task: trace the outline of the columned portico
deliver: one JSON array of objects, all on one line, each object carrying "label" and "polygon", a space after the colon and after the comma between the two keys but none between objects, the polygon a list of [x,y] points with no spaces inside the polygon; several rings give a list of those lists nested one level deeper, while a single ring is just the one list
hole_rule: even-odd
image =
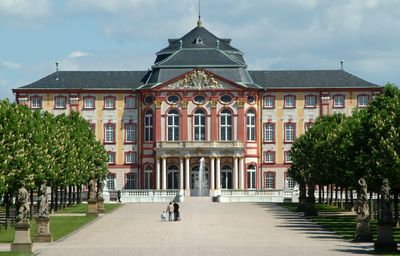
[{"label": "columned portico", "polygon": [[190,158],[189,156],[185,156],[185,196],[188,195],[190,195]]},{"label": "columned portico", "polygon": [[215,190],[215,158],[216,157],[212,156],[210,158],[210,188],[211,190]]},{"label": "columned portico", "polygon": [[156,189],[159,190],[160,190],[160,159],[161,158],[157,157],[156,162]]},{"label": "columned portico", "polygon": [[167,189],[166,184],[167,184],[166,177],[167,177],[166,172],[166,159],[167,161],[166,157],[162,157],[162,190],[166,190]]},{"label": "columned portico", "polygon": [[242,155],[239,159],[239,188],[240,190],[244,190],[244,158]]},{"label": "columned portico", "polygon": [[233,183],[233,189],[237,190],[238,188],[238,158],[239,157],[235,156],[233,158],[233,175],[232,179]]},{"label": "columned portico", "polygon": [[216,157],[216,187],[217,193],[220,193],[221,187],[221,168],[220,163],[221,161],[220,157]]},{"label": "columned portico", "polygon": [[183,158],[178,159],[180,160],[179,178],[179,189],[182,190],[184,189],[184,162]]}]

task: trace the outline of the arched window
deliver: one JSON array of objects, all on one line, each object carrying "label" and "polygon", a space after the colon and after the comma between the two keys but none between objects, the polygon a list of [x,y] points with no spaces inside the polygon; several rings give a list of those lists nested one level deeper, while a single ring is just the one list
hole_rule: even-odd
[{"label": "arched window", "polygon": [[175,165],[170,165],[168,168],[168,184],[167,188],[170,189],[178,189],[178,181],[179,183],[178,176],[178,167]]},{"label": "arched window", "polygon": [[152,189],[153,187],[153,181],[152,175],[153,177],[153,171],[152,167],[148,165],[148,166],[145,167],[144,176],[144,188],[147,189]]},{"label": "arched window", "polygon": [[253,109],[250,109],[247,113],[247,141],[255,141],[255,113]]},{"label": "arched window", "polygon": [[136,174],[134,173],[127,173],[125,177],[125,189],[136,189]]},{"label": "arched window", "polygon": [[223,141],[228,141],[232,140],[232,116],[231,112],[227,109],[225,109],[221,112],[220,117],[220,140]]},{"label": "arched window", "polygon": [[221,188],[224,189],[232,189],[232,169],[230,165],[224,165],[222,166],[221,175]]},{"label": "arched window", "polygon": [[256,187],[256,169],[254,165],[249,165],[247,169],[247,189],[255,189]]},{"label": "arched window", "polygon": [[194,114],[194,140],[197,141],[205,141],[206,123],[206,116],[204,110],[200,109],[198,109]]},{"label": "arched window", "polygon": [[145,117],[144,124],[145,141],[152,141],[153,139],[153,115],[151,110],[149,110],[145,113]]},{"label": "arched window", "polygon": [[179,114],[177,110],[173,109],[174,110],[170,110],[167,115],[167,132],[168,136],[167,140],[170,141],[174,141],[179,140]]}]

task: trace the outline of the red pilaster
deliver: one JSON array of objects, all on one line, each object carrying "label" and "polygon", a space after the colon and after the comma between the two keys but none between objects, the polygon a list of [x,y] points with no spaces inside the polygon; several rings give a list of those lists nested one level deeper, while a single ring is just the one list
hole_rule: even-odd
[{"label": "red pilaster", "polygon": [[244,115],[244,105],[245,101],[241,98],[239,98],[237,104],[238,102],[238,125],[237,123],[238,131],[238,141],[245,141],[245,120],[246,122]]},{"label": "red pilaster", "polygon": [[213,141],[217,141],[218,139],[218,125],[217,110],[217,106],[218,100],[216,99],[212,99],[211,104],[211,140]]},{"label": "red pilaster", "polygon": [[182,119],[181,127],[181,131],[182,141],[187,141],[188,139],[188,115],[187,108],[188,102],[187,100],[183,100],[182,103],[182,116],[181,121]]},{"label": "red pilaster", "polygon": [[155,104],[155,128],[156,126],[155,133],[155,140],[156,142],[161,141],[161,105],[162,101],[160,99],[156,99]]}]

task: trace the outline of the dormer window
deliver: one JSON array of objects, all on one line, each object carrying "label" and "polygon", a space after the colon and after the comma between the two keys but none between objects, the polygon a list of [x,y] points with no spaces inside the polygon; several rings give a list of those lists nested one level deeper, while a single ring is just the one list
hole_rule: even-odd
[{"label": "dormer window", "polygon": [[195,44],[204,44],[203,39],[199,36],[198,36],[195,41]]}]

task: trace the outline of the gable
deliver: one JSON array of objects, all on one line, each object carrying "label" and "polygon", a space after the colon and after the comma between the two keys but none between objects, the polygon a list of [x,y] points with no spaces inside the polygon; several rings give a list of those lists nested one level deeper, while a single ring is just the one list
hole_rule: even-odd
[{"label": "gable", "polygon": [[232,90],[243,89],[243,86],[234,82],[228,80],[206,70],[202,69],[194,69],[180,76],[170,80],[156,87],[157,89],[168,90]]}]

